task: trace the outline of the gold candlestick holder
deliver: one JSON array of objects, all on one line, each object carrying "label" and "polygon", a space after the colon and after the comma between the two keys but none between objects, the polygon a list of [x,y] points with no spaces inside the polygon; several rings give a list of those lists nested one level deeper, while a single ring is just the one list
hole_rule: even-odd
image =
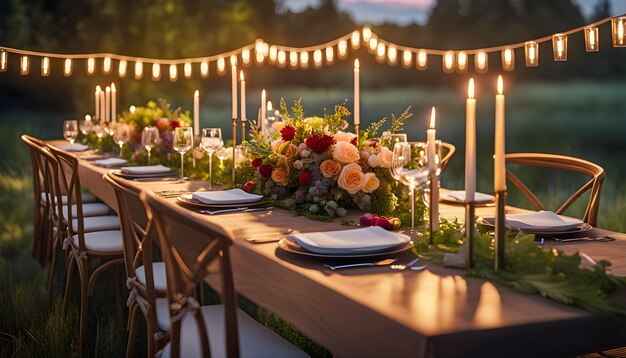
[{"label": "gold candlestick holder", "polygon": [[246,142],[246,125],[247,119],[243,118],[242,118],[241,122],[242,134],[242,144],[245,140]]},{"label": "gold candlestick holder", "polygon": [[355,133],[357,137],[357,143],[358,143],[360,135],[360,125],[358,124],[354,124],[355,129]]},{"label": "gold candlestick holder", "polygon": [[506,235],[505,220],[506,192],[505,190],[501,191],[496,191],[495,195],[496,207],[495,219],[494,256],[494,270],[497,272],[505,267],[505,239]]},{"label": "gold candlestick holder", "polygon": [[434,205],[433,194],[434,186],[439,184],[435,176],[432,174],[429,183],[429,198],[428,202],[429,210],[429,244],[432,246],[434,243],[434,235],[435,231],[434,220]]},{"label": "gold candlestick holder", "polygon": [[232,164],[232,179],[233,185],[235,185],[236,179],[236,156],[237,134],[237,119],[235,116],[233,119],[232,117],[233,144],[232,151],[233,149]]},{"label": "gold candlestick holder", "polygon": [[476,217],[475,213],[476,205],[474,201],[467,202],[466,200],[465,205],[465,225],[466,247],[466,268],[472,268],[474,263],[473,261],[474,251],[475,232],[476,222]]}]

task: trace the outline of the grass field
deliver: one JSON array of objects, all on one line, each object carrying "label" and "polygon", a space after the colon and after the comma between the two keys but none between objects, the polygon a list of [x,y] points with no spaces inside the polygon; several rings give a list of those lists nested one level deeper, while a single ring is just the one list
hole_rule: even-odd
[{"label": "grass field", "polygon": [[[62,289],[62,276],[58,275],[51,296],[45,288],[46,271],[30,258],[32,211],[30,164],[26,147],[19,140],[20,133],[28,133],[46,139],[61,137],[62,120],[79,116],[72,113],[52,113],[17,108],[12,110],[0,110],[0,199],[0,337],[0,356],[30,357],[35,356],[68,357],[76,353],[77,309],[72,309],[66,318],[60,312],[60,293]],[[626,230],[626,84],[574,82],[556,84],[538,83],[519,85],[511,84],[507,90],[507,152],[549,152],[585,158],[604,167],[607,173],[600,212],[599,226],[619,231]],[[444,178],[444,186],[461,188],[463,181],[464,105],[464,83],[455,88],[407,88],[378,91],[364,91],[362,95],[362,119],[367,123],[393,113],[399,114],[410,104],[415,115],[406,125],[410,140],[423,140],[430,106],[438,107],[438,134],[443,140],[456,144],[459,151]],[[125,319],[117,320],[108,278],[101,279],[90,314],[90,325],[87,340],[91,356],[122,356],[125,349]],[[491,192],[492,174],[490,155],[493,146],[493,94],[491,82],[478,82],[478,190]],[[331,109],[333,105],[351,97],[351,92],[343,90],[284,88],[271,91],[272,99],[284,97],[288,100],[301,98],[309,115],[321,114],[324,107]],[[305,348],[312,356],[323,356],[329,353],[297,334],[286,324],[267,312],[246,301],[244,306],[261,321],[276,328]],[[548,203],[555,203],[572,189],[560,176],[532,173],[529,178]],[[202,126],[221,126],[229,129],[227,93],[219,93],[212,96],[203,110]],[[254,95],[249,91],[249,113],[255,113]],[[140,332],[137,353],[144,354],[144,338]],[[516,205],[525,204],[512,192],[509,203]],[[572,214],[580,214],[581,206],[572,209]]]}]

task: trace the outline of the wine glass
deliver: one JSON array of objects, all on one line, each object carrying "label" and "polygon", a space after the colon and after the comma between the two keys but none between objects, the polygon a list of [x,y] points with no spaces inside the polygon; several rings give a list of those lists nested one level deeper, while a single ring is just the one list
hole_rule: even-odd
[{"label": "wine glass", "polygon": [[388,131],[384,131],[382,135],[381,140],[382,144],[389,144],[392,149],[396,143],[401,142],[407,142],[407,134],[405,133],[393,133],[393,134]]},{"label": "wine glass", "polygon": [[410,233],[417,236],[422,236],[415,229],[415,189],[422,186],[428,182],[429,172],[427,162],[427,154],[423,147],[414,142],[399,142],[394,145],[393,152],[392,163],[390,170],[392,177],[401,183],[409,186],[411,205],[411,226]]},{"label": "wine glass", "polygon": [[209,157],[209,189],[213,188],[212,187],[212,157],[214,152],[222,147],[223,143],[220,128],[202,128],[202,133],[201,148],[207,152]]},{"label": "wine glass", "polygon": [[120,158],[122,157],[123,153],[123,147],[124,143],[130,140],[131,134],[131,128],[128,124],[121,123],[116,126],[115,127],[113,135],[114,139],[115,142],[119,145],[120,149]]},{"label": "wine glass", "polygon": [[214,153],[217,158],[218,158],[220,162],[219,166],[220,170],[224,170],[224,160],[228,158],[230,153],[231,154],[232,154],[232,150],[230,151],[229,152],[227,148],[224,148],[224,143],[222,140],[220,148]]},{"label": "wine glass", "polygon": [[190,150],[193,144],[193,128],[189,127],[181,128],[183,127],[175,128],[173,142],[173,149],[180,153],[181,157],[181,171],[180,176],[179,183],[184,182],[184,164],[183,160],[184,158],[184,154]]},{"label": "wine glass", "polygon": [[65,120],[64,123],[63,132],[64,138],[70,142],[70,146],[73,145],[73,144],[76,139],[78,135],[78,124],[77,120]]},{"label": "wine glass", "polygon": [[104,127],[99,123],[98,123],[94,125],[92,130],[96,135],[100,142],[105,134],[105,132]]},{"label": "wine glass", "polygon": [[143,147],[147,150],[148,154],[148,165],[150,165],[151,154],[151,150],[158,144],[159,136],[159,132],[158,128],[150,126],[151,127],[145,127],[142,133],[141,142]]},{"label": "wine glass", "polygon": [[93,128],[93,123],[91,119],[91,116],[87,115],[84,120],[80,120],[79,126],[81,133],[86,136],[87,135],[92,132]]}]

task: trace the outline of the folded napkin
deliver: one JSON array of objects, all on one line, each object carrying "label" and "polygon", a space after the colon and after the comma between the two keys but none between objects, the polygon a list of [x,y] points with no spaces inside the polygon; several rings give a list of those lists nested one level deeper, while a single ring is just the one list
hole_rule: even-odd
[{"label": "folded napkin", "polygon": [[[466,195],[465,191],[452,191],[442,195],[441,198],[444,200],[460,202],[462,203],[465,202]],[[476,203],[486,203],[493,202],[495,198],[491,195],[479,192],[475,192],[474,198]]]},{"label": "folded napkin", "polygon": [[237,188],[223,191],[214,191],[196,192],[192,194],[192,198],[206,204],[243,204],[252,203],[260,200],[264,197],[261,195],[251,194]]},{"label": "folded napkin", "polygon": [[60,149],[70,152],[81,152],[86,150],[89,149],[89,146],[82,144],[78,143],[74,143],[72,144],[71,144],[59,146]]},{"label": "folded napkin", "polygon": [[170,173],[171,169],[160,164],[158,165],[146,166],[142,166],[122,167],[121,169],[123,173],[130,174],[161,174]]},{"label": "folded napkin", "polygon": [[365,228],[349,230],[325,232],[306,233],[290,235],[289,239],[308,251],[319,254],[362,254],[373,253],[382,251],[407,244],[410,240],[410,236],[388,231],[379,227],[374,226]]},{"label": "folded napkin", "polygon": [[[511,227],[524,231],[530,232],[534,231],[551,232],[555,232],[571,230],[576,228],[583,224],[583,220],[558,215],[551,211],[540,211],[531,213],[506,215],[505,224]],[[493,218],[485,218],[486,221],[493,224],[496,220]]]},{"label": "folded napkin", "polygon": [[127,162],[127,161],[123,159],[119,158],[110,158],[106,159],[102,159],[96,160],[93,163],[99,166],[106,167],[113,167],[120,166],[128,163]]}]

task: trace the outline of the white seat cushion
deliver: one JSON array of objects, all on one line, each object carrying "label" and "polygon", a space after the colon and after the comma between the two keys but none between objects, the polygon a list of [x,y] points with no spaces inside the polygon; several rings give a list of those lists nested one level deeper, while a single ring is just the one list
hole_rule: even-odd
[{"label": "white seat cushion", "polygon": [[[114,215],[109,215],[105,216],[99,216],[87,217],[83,218],[84,232],[104,231],[109,230],[115,230],[120,229],[120,224],[119,217]],[[72,219],[72,226],[75,231],[78,230],[78,219]]]},{"label": "white seat cushion", "polygon": [[169,332],[170,324],[170,317],[169,306],[167,298],[157,298],[156,301],[157,310],[156,308],[157,320],[157,325],[159,329],[164,332]]},{"label": "white seat cushion", "polygon": [[[106,204],[100,203],[92,203],[88,204],[83,204],[82,207],[84,217],[100,216],[104,216],[109,213],[110,209]],[[67,219],[68,217],[68,213],[67,206],[63,206],[63,217]],[[76,205],[74,204],[72,207],[72,213],[73,217],[76,217],[77,213]]]},{"label": "white seat cushion", "polygon": [[[93,203],[97,201],[97,198],[92,194],[88,192],[82,192],[81,197],[83,204],[88,203]],[[66,195],[62,195],[62,204],[67,204],[67,197]],[[41,200],[45,202],[46,200],[46,192],[42,192],[41,195]]]},{"label": "white seat cushion", "polygon": [[[86,249],[91,251],[108,252],[117,252],[123,250],[122,232],[118,230],[110,230],[108,231],[99,231],[84,234]],[[73,235],[73,244],[78,248],[78,235]]]},{"label": "white seat cushion", "polygon": [[[240,349],[241,357],[257,357],[261,358],[280,357],[307,357],[306,354],[269,329],[258,323],[239,308],[237,311]],[[224,305],[211,305],[202,307],[202,312],[209,336],[210,349],[212,357],[226,357],[225,346],[224,315]],[[180,357],[201,357],[201,350],[196,322],[192,315],[188,315],[183,318],[181,326],[181,348]],[[170,357],[170,342],[164,347],[162,357]]]},{"label": "white seat cushion", "polygon": [[[167,286],[166,279],[166,275],[165,266],[164,262],[153,262],[152,267],[153,271],[154,287],[156,291],[165,292]],[[146,282],[145,267],[142,265],[135,270],[135,274],[139,282],[145,286]]]}]

